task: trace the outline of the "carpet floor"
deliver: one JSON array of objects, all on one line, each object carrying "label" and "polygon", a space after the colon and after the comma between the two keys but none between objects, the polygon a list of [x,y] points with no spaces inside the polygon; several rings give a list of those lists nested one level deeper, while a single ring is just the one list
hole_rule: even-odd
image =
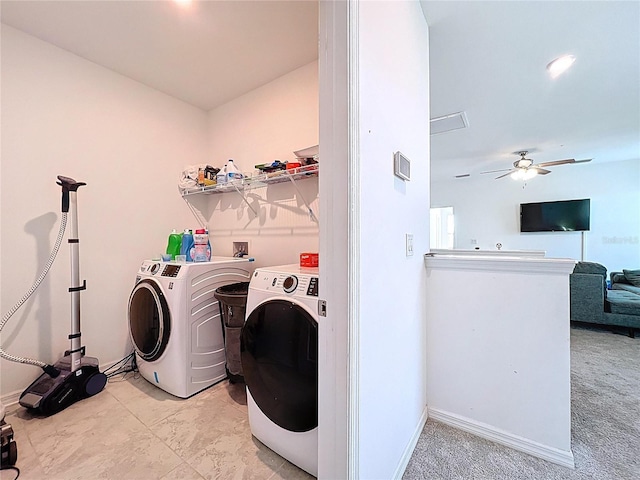
[{"label": "carpet floor", "polygon": [[428,420],[403,476],[404,480],[424,479],[441,480],[588,480],[640,480],[640,338],[635,339],[608,331],[574,326],[571,330],[572,451],[574,455],[575,469],[569,469],[492,442],[438,422]]}]

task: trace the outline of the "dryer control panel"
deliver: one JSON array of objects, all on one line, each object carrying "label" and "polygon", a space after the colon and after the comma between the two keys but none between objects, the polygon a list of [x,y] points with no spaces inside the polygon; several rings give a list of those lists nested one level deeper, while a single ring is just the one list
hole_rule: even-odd
[{"label": "dryer control panel", "polygon": [[318,276],[304,273],[275,272],[261,269],[257,269],[254,274],[251,280],[251,288],[272,292],[277,292],[285,295],[318,297],[319,293],[318,287],[319,283]]}]

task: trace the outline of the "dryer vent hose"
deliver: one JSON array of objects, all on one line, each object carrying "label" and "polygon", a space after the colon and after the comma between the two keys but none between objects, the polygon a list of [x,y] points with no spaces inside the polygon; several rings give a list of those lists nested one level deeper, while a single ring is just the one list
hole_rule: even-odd
[{"label": "dryer vent hose", "polygon": [[[0,333],[7,322],[28,299],[35,291],[47,275],[54,262],[63,239],[67,221],[67,213],[62,211],[60,227],[54,247],[42,272],[28,291],[3,317],[0,323]],[[0,346],[0,357],[13,362],[28,364],[40,367],[46,370],[50,365],[38,360],[16,356],[10,354],[6,352]]]}]

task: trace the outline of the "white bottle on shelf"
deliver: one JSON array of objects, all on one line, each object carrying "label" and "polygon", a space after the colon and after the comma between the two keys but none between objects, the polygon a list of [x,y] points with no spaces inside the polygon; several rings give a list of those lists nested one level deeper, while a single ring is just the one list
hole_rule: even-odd
[{"label": "white bottle on shelf", "polygon": [[226,171],[226,166],[224,166],[216,175],[216,183],[217,185],[221,185],[226,184],[227,180]]},{"label": "white bottle on shelf", "polygon": [[233,160],[229,159],[225,167],[226,176],[226,180],[228,183],[239,180],[242,180],[243,174],[239,171],[235,165]]}]

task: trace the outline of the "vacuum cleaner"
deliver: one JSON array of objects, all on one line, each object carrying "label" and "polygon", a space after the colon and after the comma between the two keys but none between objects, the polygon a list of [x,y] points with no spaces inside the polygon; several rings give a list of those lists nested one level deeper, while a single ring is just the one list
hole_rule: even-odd
[{"label": "vacuum cleaner", "polygon": [[0,403],[0,470],[11,468],[15,469],[14,465],[17,463],[17,446],[15,440],[13,439],[14,433],[11,425],[5,422],[5,407]]},{"label": "vacuum cleaner", "polygon": [[86,280],[80,284],[79,275],[79,249],[77,207],[77,189],[87,184],[59,175],[57,184],[62,187],[62,215],[60,229],[54,248],[43,271],[31,288],[15,306],[4,316],[0,328],[0,332],[7,321],[33,293],[45,277],[54,261],[63,236],[67,221],[67,215],[71,207],[71,231],[68,239],[71,257],[71,285],[69,289],[71,296],[71,331],[68,337],[70,341],[70,348],[59,361],[52,365],[32,359],[11,355],[0,348],[0,357],[12,361],[41,367],[45,371],[20,395],[19,404],[28,409],[47,416],[57,413],[76,402],[99,393],[106,386],[107,376],[99,371],[99,363],[97,358],[85,357],[85,347],[81,345],[80,318],[80,293],[86,289]]}]

